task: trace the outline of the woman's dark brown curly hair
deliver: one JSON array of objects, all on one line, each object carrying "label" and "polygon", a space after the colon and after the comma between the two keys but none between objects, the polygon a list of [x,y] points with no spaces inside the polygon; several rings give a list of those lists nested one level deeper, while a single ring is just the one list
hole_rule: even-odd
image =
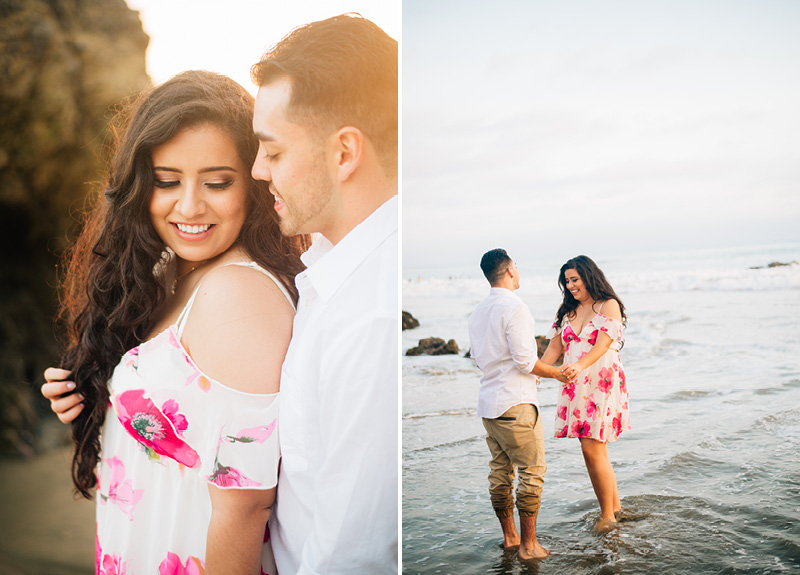
[{"label": "woman's dark brown curly hair", "polygon": [[574,269],[580,277],[587,291],[593,300],[602,302],[611,299],[616,300],[619,305],[624,326],[627,322],[624,303],[617,295],[602,271],[592,259],[584,255],[579,255],[567,261],[560,269],[558,283],[563,296],[563,300],[557,312],[556,325],[561,326],[565,316],[570,315],[578,308],[578,302],[570,291],[566,289],[566,283],[565,272],[570,269]]},{"label": "woman's dark brown curly hair", "polygon": [[[100,433],[109,403],[108,381],[114,368],[126,351],[142,342],[154,326],[154,312],[166,297],[164,281],[156,271],[165,255],[165,245],[155,231],[149,216],[149,204],[155,180],[151,158],[154,147],[167,142],[182,128],[209,124],[217,127],[232,139],[244,166],[252,166],[259,145],[252,131],[253,97],[237,83],[225,76],[203,71],[188,71],[180,74],[143,94],[114,120],[113,129],[116,139],[105,182],[95,206],[87,215],[81,234],[66,256],[66,271],[60,317],[66,321],[68,341],[61,365],[73,371],[72,376],[84,398],[84,409],[72,425],[75,452],[72,464],[73,483],[82,496],[89,498],[97,483],[95,472],[100,455]],[[253,260],[276,274],[297,300],[293,277],[304,268],[299,257],[308,244],[308,236],[282,237],[266,183],[250,179],[247,215],[237,242]]]}]

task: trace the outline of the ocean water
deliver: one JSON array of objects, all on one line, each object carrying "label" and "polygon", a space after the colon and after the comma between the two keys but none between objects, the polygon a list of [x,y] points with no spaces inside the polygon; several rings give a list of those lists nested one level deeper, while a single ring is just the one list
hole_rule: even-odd
[{"label": "ocean water", "polygon": [[[539,390],[548,466],[538,524],[539,543],[553,551],[549,559],[525,565],[499,547],[502,535],[488,499],[488,450],[476,408],[480,372],[463,356],[403,357],[403,396],[402,557],[404,574],[679,574],[800,573],[800,265],[750,270],[777,261],[800,261],[800,244],[620,257],[597,260],[627,307],[628,323],[622,356],[629,382],[632,428],[608,448],[622,497],[623,519],[618,528],[600,536],[592,531],[598,508],[576,439],[552,439],[558,381],[543,378]],[[441,277],[413,269],[403,287],[403,308],[421,321],[418,329],[403,331],[404,351],[429,335],[456,340],[464,353],[468,348],[467,317],[488,291],[488,284],[472,270],[455,270]],[[518,293],[534,312],[538,334],[545,334],[558,307],[557,264],[550,271],[520,261],[522,285]]]}]

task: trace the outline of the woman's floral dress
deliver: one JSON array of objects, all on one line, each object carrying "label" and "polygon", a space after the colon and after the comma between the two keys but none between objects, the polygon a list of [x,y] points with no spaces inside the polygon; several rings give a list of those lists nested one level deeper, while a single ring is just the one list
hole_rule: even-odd
[{"label": "woman's floral dress", "polygon": [[606,442],[616,441],[623,430],[629,429],[629,404],[625,373],[618,353],[622,339],[622,322],[598,312],[583,328],[580,334],[576,334],[568,320],[564,318],[561,326],[553,324],[547,336],[550,340],[556,336],[561,337],[564,353],[564,364],[574,363],[587,355],[597,341],[600,331],[608,334],[612,340],[609,350],[593,364],[579,374],[574,382],[562,383],[558,399],[555,423],[555,437],[591,438]]},{"label": "woman's floral dress", "polygon": [[[96,573],[102,575],[198,575],[203,574],[207,532],[211,513],[209,482],[226,489],[267,489],[276,487],[280,454],[277,424],[279,394],[260,395],[236,391],[202,373],[179,341],[196,293],[195,291],[175,325],[125,354],[115,369],[109,383],[111,398],[101,438],[101,461],[98,467]],[[274,575],[275,571],[266,524],[262,552],[262,573]],[[273,276],[254,264],[241,263],[229,265],[246,265]]]}]

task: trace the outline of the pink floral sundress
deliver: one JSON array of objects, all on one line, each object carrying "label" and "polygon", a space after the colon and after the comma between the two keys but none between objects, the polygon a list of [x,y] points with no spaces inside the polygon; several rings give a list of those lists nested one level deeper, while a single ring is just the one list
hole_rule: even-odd
[{"label": "pink floral sundress", "polygon": [[630,429],[629,418],[629,401],[625,373],[618,354],[622,339],[622,322],[598,312],[582,329],[580,334],[576,334],[568,320],[564,318],[561,326],[552,325],[547,335],[548,339],[559,336],[564,347],[564,364],[576,362],[588,354],[597,341],[600,332],[606,332],[613,342],[607,352],[592,365],[580,373],[575,381],[561,384],[555,418],[555,437],[591,438],[606,442],[616,441],[623,430]]},{"label": "pink floral sundress", "polygon": [[[111,398],[101,438],[101,461],[98,466],[96,572],[100,575],[201,575],[204,571],[207,531],[211,514],[208,483],[224,488],[266,489],[276,487],[280,455],[277,426],[279,394],[253,394],[236,391],[202,373],[179,341],[196,294],[196,290],[174,325],[124,354],[109,383]],[[276,574],[266,524],[262,552],[262,574]],[[292,299],[273,275],[252,263],[238,262],[269,275],[292,303]]]}]

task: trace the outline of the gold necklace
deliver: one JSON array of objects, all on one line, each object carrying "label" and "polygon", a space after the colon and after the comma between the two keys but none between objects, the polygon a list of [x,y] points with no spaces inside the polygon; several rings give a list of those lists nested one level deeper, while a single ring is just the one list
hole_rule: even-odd
[{"label": "gold necklace", "polygon": [[209,260],[208,259],[201,262],[193,267],[188,271],[181,275],[175,278],[176,279],[172,282],[171,291],[172,296],[176,293],[176,289],[178,282],[202,266],[206,264]]}]

